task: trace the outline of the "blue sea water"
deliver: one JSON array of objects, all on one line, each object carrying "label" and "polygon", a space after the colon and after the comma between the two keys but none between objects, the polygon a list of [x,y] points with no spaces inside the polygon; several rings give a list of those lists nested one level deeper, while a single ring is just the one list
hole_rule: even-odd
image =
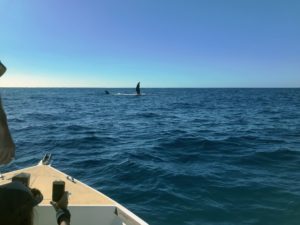
[{"label": "blue sea water", "polygon": [[[144,96],[116,95],[104,95],[104,89],[2,89],[1,93],[8,116],[10,126],[17,148],[16,160],[11,164],[0,169],[4,172],[36,164],[46,152],[51,152],[54,157],[53,166],[99,190],[125,206],[152,225],[167,225],[182,224],[186,225],[279,224],[295,225],[300,223],[300,89],[143,89]],[[110,93],[133,93],[134,89],[110,89]]]}]

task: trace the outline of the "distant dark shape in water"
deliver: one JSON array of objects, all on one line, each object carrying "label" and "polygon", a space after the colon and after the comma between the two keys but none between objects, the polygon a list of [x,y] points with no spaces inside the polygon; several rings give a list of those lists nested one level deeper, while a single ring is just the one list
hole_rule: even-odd
[{"label": "distant dark shape in water", "polygon": [[141,95],[140,87],[140,83],[139,81],[136,87],[136,93],[137,95]]},{"label": "distant dark shape in water", "polygon": [[0,60],[0,77],[6,72],[6,68],[1,62]]},{"label": "distant dark shape in water", "polygon": [[109,95],[110,94],[109,91],[105,90],[105,94]]}]

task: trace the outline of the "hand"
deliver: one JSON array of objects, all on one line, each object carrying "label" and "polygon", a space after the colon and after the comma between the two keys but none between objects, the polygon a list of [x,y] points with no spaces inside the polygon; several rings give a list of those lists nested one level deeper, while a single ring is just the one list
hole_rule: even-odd
[{"label": "hand", "polygon": [[66,191],[58,202],[50,201],[50,204],[54,207],[56,211],[59,209],[67,209],[68,205],[68,200],[69,192]]},{"label": "hand", "polygon": [[66,191],[58,202],[51,201],[50,203],[54,208],[56,211],[56,219],[58,224],[61,225],[70,225],[71,215],[69,210],[67,209],[68,205],[68,197],[69,193],[67,192]]},{"label": "hand", "polygon": [[15,145],[11,136],[8,126],[5,112],[2,106],[1,99],[0,100],[0,165],[9,163],[14,157],[15,155]]}]

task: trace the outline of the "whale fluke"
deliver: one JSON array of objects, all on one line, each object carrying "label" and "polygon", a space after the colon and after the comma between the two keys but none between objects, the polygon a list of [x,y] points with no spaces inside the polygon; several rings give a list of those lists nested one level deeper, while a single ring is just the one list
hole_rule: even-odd
[{"label": "whale fluke", "polygon": [[140,83],[139,81],[136,87],[136,91],[137,95],[141,95],[140,87]]},{"label": "whale fluke", "polygon": [[105,94],[109,95],[110,94],[109,91],[105,90]]}]

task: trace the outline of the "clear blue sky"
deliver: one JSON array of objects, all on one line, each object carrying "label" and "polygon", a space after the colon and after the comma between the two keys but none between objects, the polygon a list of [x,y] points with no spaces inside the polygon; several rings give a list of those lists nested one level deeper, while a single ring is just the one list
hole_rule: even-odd
[{"label": "clear blue sky", "polygon": [[300,1],[296,0],[128,0],[51,0],[47,1],[35,0],[0,0],[0,60],[7,66],[8,71],[0,80],[0,86],[15,86],[110,87],[132,87],[140,80],[143,87],[300,87]]}]

